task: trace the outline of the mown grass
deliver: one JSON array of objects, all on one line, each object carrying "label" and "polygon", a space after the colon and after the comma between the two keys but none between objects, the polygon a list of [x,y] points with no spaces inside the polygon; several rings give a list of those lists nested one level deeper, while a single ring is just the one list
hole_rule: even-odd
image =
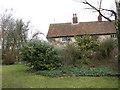
[{"label": "mown grass", "polygon": [[0,64],[0,88],[2,88],[2,66]]},{"label": "mown grass", "polygon": [[2,87],[5,88],[118,88],[118,78],[116,77],[57,77],[51,78],[53,77],[48,77],[37,75],[34,73],[29,73],[24,70],[28,68],[29,67],[22,65],[9,65],[5,66],[6,65],[2,66]]}]

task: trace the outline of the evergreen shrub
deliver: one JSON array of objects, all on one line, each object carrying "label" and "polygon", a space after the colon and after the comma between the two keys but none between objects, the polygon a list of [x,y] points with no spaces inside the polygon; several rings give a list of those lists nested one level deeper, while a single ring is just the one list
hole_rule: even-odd
[{"label": "evergreen shrub", "polygon": [[37,41],[39,40],[36,40],[28,42],[25,46],[24,44],[24,47],[20,49],[21,53],[20,51],[20,56],[21,60],[22,60],[26,61],[27,65],[31,66],[30,67],[35,69],[36,70],[53,70],[60,66],[60,61],[59,63],[58,57],[56,51],[53,46],[52,46],[49,44],[45,42]]},{"label": "evergreen shrub", "polygon": [[81,50],[81,64],[88,64],[86,65],[91,64],[90,59],[91,61],[92,54],[98,50],[100,44],[99,43],[96,39],[95,41],[95,38],[90,37],[92,36],[86,35],[82,38],[80,37],[75,37],[76,39],[76,43],[78,46],[80,52]]}]

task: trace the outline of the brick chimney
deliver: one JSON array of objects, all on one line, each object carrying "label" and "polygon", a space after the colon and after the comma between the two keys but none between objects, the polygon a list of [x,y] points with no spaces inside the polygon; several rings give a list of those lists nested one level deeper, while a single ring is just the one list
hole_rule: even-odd
[{"label": "brick chimney", "polygon": [[98,20],[100,22],[102,22],[102,17],[99,13]]},{"label": "brick chimney", "polygon": [[73,14],[73,24],[79,23],[78,22],[77,14]]}]

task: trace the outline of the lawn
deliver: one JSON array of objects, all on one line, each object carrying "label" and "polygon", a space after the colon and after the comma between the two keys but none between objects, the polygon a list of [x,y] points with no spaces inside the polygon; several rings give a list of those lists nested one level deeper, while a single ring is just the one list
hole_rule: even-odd
[{"label": "lawn", "polygon": [[84,77],[57,77],[51,78],[53,77],[48,77],[37,75],[34,73],[29,73],[24,70],[28,68],[29,67],[22,65],[7,65],[2,66],[2,87],[5,88],[118,88],[118,78],[116,77],[86,77],[88,76]]}]

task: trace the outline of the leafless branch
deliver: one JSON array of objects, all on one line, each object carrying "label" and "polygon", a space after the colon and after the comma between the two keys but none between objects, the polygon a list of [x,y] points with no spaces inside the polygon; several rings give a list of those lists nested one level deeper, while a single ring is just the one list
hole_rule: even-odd
[{"label": "leafless branch", "polygon": [[[106,17],[100,12],[102,11],[98,9],[94,6],[88,2],[86,1],[88,0],[85,0],[81,2],[88,5],[95,10],[103,17],[109,21],[112,22],[112,20],[107,17]],[[112,12],[113,12],[113,11],[112,10]]]},{"label": "leafless branch", "polygon": [[116,20],[117,18],[117,14],[114,10],[104,9],[101,8],[101,11],[108,11],[112,13],[112,15],[116,16],[115,17]]},{"label": "leafless branch", "polygon": [[93,8],[86,8],[84,9],[89,9],[93,10]]},{"label": "leafless branch", "polygon": [[40,34],[44,35],[44,34],[40,32],[35,32],[37,33],[34,33],[31,40],[29,41],[31,41],[37,36]]}]

